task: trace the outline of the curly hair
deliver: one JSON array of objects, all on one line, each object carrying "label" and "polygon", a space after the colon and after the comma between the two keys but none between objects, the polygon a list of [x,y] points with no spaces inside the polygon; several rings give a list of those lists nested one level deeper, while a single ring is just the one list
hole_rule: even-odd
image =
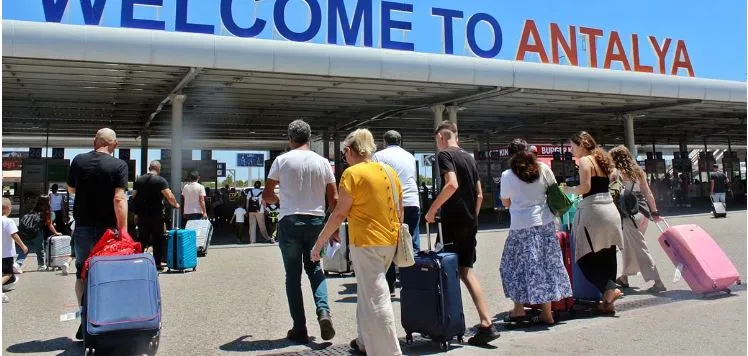
[{"label": "curly hair", "polygon": [[510,166],[513,173],[522,181],[527,183],[531,183],[537,180],[540,176],[540,167],[534,154],[527,149],[527,143],[524,139],[517,138],[512,141],[509,146],[509,153],[513,155],[510,160]]},{"label": "curly hair", "polygon": [[615,168],[618,169],[621,174],[625,179],[636,182],[647,178],[642,168],[637,163],[630,152],[625,146],[619,145],[609,151],[609,153],[614,163]]},{"label": "curly hair", "polygon": [[609,176],[614,171],[615,167],[612,159],[609,154],[599,147],[598,146],[595,140],[590,134],[585,131],[581,131],[570,138],[571,142],[587,150],[600,168],[605,176]]}]

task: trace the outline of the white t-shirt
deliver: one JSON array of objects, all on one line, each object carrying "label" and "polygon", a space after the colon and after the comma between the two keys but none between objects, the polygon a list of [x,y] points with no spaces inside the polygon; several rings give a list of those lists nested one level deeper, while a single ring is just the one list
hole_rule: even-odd
[{"label": "white t-shirt", "polygon": [[326,186],[336,182],[328,161],[313,151],[295,149],[277,157],[273,163],[269,172],[268,178],[279,182],[280,187],[280,206],[279,219],[289,215],[302,215],[325,216],[325,204]]},{"label": "white t-shirt", "polygon": [[2,240],[2,258],[14,257],[16,254],[15,243],[12,238],[12,235],[18,232],[17,226],[13,220],[6,216],[2,216],[2,227],[3,231]]},{"label": "white t-shirt", "polygon": [[235,221],[238,223],[244,223],[245,221],[245,216],[247,212],[244,208],[240,207],[239,207],[234,211]]},{"label": "white t-shirt", "polygon": [[60,194],[50,194],[50,201],[51,211],[61,211],[62,209],[63,196]]},{"label": "white t-shirt", "polygon": [[249,203],[252,198],[255,197],[259,200],[260,207],[259,211],[254,213],[264,213],[265,211],[264,202],[262,198],[262,195],[263,189],[255,188],[251,188],[247,197],[247,211],[249,211]]},{"label": "white t-shirt", "polygon": [[182,191],[182,195],[184,196],[184,214],[202,214],[200,200],[207,195],[206,194],[204,186],[197,182],[193,182],[185,185]]},{"label": "white t-shirt", "polygon": [[398,175],[400,181],[402,185],[403,193],[403,206],[408,207],[420,207],[419,193],[416,176],[417,172],[416,159],[411,153],[398,146],[390,146],[381,151],[375,153],[372,158],[372,161],[384,163],[392,167]]},{"label": "white t-shirt", "polygon": [[[539,179],[531,183],[526,183],[518,178],[511,169],[504,171],[501,178],[501,199],[511,199],[511,204],[509,209],[511,218],[510,226],[510,230],[515,230],[544,225],[552,222],[554,218],[547,204],[546,195],[547,186],[556,182],[550,169],[544,163],[539,163],[541,170],[541,174]],[[546,174],[552,181],[547,183],[542,171],[546,169]]]}]

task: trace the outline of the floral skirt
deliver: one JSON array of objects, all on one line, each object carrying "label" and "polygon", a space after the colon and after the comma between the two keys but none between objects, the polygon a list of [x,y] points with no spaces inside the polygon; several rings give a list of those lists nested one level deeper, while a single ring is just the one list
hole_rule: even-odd
[{"label": "floral skirt", "polygon": [[516,230],[511,230],[506,241],[500,265],[500,273],[505,294],[509,298],[515,302],[526,304],[538,304],[555,301],[572,296],[572,291],[568,274],[563,263],[561,248],[555,234],[555,223],[550,223],[545,225]]}]

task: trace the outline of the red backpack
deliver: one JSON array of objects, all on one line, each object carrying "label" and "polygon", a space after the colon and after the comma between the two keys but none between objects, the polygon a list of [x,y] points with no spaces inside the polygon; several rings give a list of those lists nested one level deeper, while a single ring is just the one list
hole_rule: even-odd
[{"label": "red backpack", "polygon": [[128,233],[121,233],[116,232],[112,229],[108,229],[103,235],[92,249],[84,264],[81,276],[82,280],[85,280],[89,269],[89,265],[92,258],[98,256],[115,256],[136,254],[142,252],[142,247],[140,243],[134,241]]}]

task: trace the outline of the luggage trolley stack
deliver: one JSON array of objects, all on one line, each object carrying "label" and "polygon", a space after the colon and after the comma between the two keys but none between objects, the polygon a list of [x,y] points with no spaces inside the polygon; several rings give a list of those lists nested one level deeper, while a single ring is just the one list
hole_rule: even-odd
[{"label": "luggage trolley stack", "polygon": [[[423,336],[440,343],[441,350],[447,351],[452,339],[456,338],[458,342],[462,343],[466,329],[461,294],[458,258],[455,253],[434,252],[431,248],[431,233],[427,222],[426,227],[429,246],[429,250],[418,252],[415,256],[415,265],[405,268],[400,268],[401,294],[401,322],[406,334],[406,343],[413,343],[413,333],[419,333]],[[437,223],[439,230],[441,230],[441,223]],[[443,237],[440,231],[439,235]]]}]

